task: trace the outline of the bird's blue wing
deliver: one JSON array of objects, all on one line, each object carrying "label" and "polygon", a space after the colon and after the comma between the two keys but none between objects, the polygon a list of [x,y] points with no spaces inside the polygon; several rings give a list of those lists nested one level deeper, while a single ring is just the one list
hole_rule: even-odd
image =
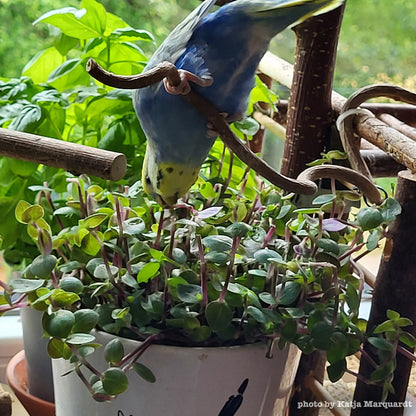
[{"label": "bird's blue wing", "polygon": [[168,36],[156,51],[147,64],[146,69],[149,69],[155,66],[162,61],[167,61],[175,63],[180,56],[184,53],[186,46],[192,35],[195,29],[200,23],[204,17],[208,14],[217,0],[205,0],[204,2],[188,15],[186,19],[179,24]]}]

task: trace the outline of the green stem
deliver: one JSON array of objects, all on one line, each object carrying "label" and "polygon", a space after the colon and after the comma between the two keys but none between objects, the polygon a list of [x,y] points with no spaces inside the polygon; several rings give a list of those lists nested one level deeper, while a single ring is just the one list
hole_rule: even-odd
[{"label": "green stem", "polygon": [[71,352],[77,357],[80,363],[81,363],[87,368],[94,374],[98,376],[100,378],[102,378],[102,374],[91,365],[85,358],[85,357],[80,354],[76,347],[72,345],[67,343],[66,345],[70,348]]}]

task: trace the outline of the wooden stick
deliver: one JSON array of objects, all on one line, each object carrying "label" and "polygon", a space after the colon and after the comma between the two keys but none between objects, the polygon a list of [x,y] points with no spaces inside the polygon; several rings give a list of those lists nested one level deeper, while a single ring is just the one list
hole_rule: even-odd
[{"label": "wooden stick", "polygon": [[279,138],[283,140],[285,139],[286,131],[285,127],[280,124],[270,117],[266,115],[259,111],[255,111],[253,114],[253,118],[257,121],[264,127],[275,135]]},{"label": "wooden stick", "polygon": [[329,12],[310,18],[293,28],[296,34],[295,63],[289,101],[286,132],[287,134],[281,166],[281,172],[290,177],[295,177],[311,162],[321,157],[329,138],[330,127],[333,122],[333,112],[331,104],[331,96],[337,44],[345,4]]},{"label": "wooden stick", "polygon": [[[412,171],[416,171],[416,142],[388,125],[378,118],[365,115],[357,115],[354,119],[354,126],[355,130],[361,137],[380,148],[401,164],[405,166]],[[260,62],[259,70],[277,81],[290,88],[293,75],[293,66],[285,61],[272,55],[269,51]],[[336,115],[340,114],[347,99],[333,90],[332,95],[332,107]]]},{"label": "wooden stick", "polygon": [[86,174],[114,181],[121,179],[125,175],[127,163],[125,155],[123,154],[73,143],[32,134],[0,128],[0,155],[8,157],[64,169],[74,174]]},{"label": "wooden stick", "polygon": [[[416,336],[416,310],[412,294],[416,292],[416,282],[414,268],[414,261],[416,250],[416,241],[414,237],[416,230],[416,200],[414,196],[416,192],[416,175],[407,170],[399,173],[396,193],[395,197],[402,207],[402,211],[389,228],[388,234],[384,248],[382,259],[375,282],[375,287],[370,314],[367,326],[368,332],[387,319],[386,313],[388,309],[394,310],[412,321],[414,324],[403,329]],[[386,402],[405,402],[407,387],[412,365],[411,360],[399,353],[396,356],[396,364],[393,381],[394,393],[389,393]],[[380,401],[382,390],[380,386],[368,384],[358,379],[353,401],[363,404],[367,401]],[[355,416],[379,415],[394,416],[402,415],[403,408],[374,409],[358,408],[352,410],[351,414]],[[369,378],[374,369],[368,360],[361,359],[359,374],[365,378]],[[364,349],[374,360],[378,361],[378,354],[369,343],[364,343]],[[414,349],[405,347],[412,351]]]},{"label": "wooden stick", "polygon": [[0,416],[10,416],[12,413],[12,399],[10,394],[4,390],[1,384],[0,385]]},{"label": "wooden stick", "polygon": [[416,128],[412,126],[411,126],[392,115],[383,113],[378,116],[378,118],[401,133],[408,137],[414,141],[416,141]]},{"label": "wooden stick", "polygon": [[[392,127],[396,127],[389,122],[383,119],[383,115],[388,116],[392,116],[398,121],[394,121],[413,130],[416,126],[416,107],[408,104],[392,103],[363,103],[360,107],[370,111],[386,123]],[[286,125],[287,112],[288,108],[288,100],[280,100],[275,104],[278,110],[278,112],[273,117],[279,124]],[[400,131],[404,134],[410,136],[405,132],[398,129]]]},{"label": "wooden stick", "polygon": [[[317,398],[324,403],[329,405],[325,408],[328,408],[334,416],[348,416],[346,412],[341,408],[337,406],[338,401],[333,398],[326,390],[320,382],[313,376],[313,375],[309,374],[304,377],[304,383],[305,387],[312,391]],[[333,407],[328,406],[331,404]]]},{"label": "wooden stick", "polygon": [[379,178],[396,177],[399,171],[406,169],[403,165],[398,163],[390,156],[383,151],[377,148],[373,149],[361,149],[360,152],[361,156],[367,165],[371,174],[372,178]]},{"label": "wooden stick", "polygon": [[[307,164],[319,158],[324,151],[333,121],[331,102],[331,96],[337,44],[345,5],[345,4],[327,13],[312,17],[294,27],[296,35],[295,63],[289,101],[286,131],[286,139],[281,166],[281,172],[288,176],[314,180],[320,178],[321,168],[327,168],[324,165],[305,170]],[[298,403],[313,402],[316,396],[316,391],[299,388],[299,380],[303,381],[301,376],[313,372],[313,379],[317,382],[323,382],[325,370],[326,356],[320,351],[315,351],[310,354],[303,354],[297,372],[289,414],[291,416],[318,416],[320,407],[300,409]],[[374,195],[378,203],[381,199],[379,192],[375,190]],[[369,180],[370,186],[374,189],[374,184]]]}]

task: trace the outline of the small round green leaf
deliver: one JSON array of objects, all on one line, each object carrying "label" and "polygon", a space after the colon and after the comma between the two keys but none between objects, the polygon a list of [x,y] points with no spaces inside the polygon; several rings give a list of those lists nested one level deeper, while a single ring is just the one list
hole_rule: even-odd
[{"label": "small round green leaf", "polygon": [[276,259],[282,261],[282,258],[280,254],[275,251],[268,249],[259,249],[261,250],[257,250],[254,254],[254,257],[257,262],[261,264],[265,264],[269,262],[271,258],[272,259]]},{"label": "small round green leaf", "polygon": [[72,276],[65,276],[60,280],[59,284],[59,288],[67,292],[72,292],[78,294],[79,294],[83,291],[84,287],[83,283],[77,278]]},{"label": "small round green leaf", "polygon": [[336,362],[327,367],[327,371],[328,377],[333,383],[339,380],[343,375],[347,367],[346,365],[346,361],[347,360],[343,359],[341,360]]},{"label": "small round green leaf", "polygon": [[370,207],[362,208],[357,215],[357,221],[361,228],[365,231],[378,227],[382,223],[384,219],[382,215],[378,209]]},{"label": "small round green leaf", "polygon": [[80,309],[74,313],[75,321],[73,328],[73,332],[80,333],[89,333],[96,325],[98,323],[99,315],[96,311],[89,309]]},{"label": "small round green leaf", "polygon": [[57,258],[53,255],[49,254],[50,255],[40,255],[34,259],[30,266],[30,272],[34,275],[40,278],[47,278],[49,277],[57,262]]},{"label": "small round green leaf", "polygon": [[186,254],[185,253],[182,249],[178,248],[174,248],[172,251],[172,257],[176,262],[180,264],[184,264],[186,262],[187,258]]},{"label": "small round green leaf", "polygon": [[102,384],[103,388],[107,394],[112,395],[117,395],[123,393],[127,389],[128,385],[128,379],[126,375],[120,368],[116,367],[111,367],[106,370],[103,375]]},{"label": "small round green leaf", "polygon": [[339,247],[337,243],[333,240],[324,238],[320,238],[317,242],[317,246],[324,251],[333,253],[336,255],[340,254],[339,253]]},{"label": "small round green leaf", "polygon": [[45,281],[44,280],[32,279],[13,279],[10,285],[14,293],[28,293],[36,290],[43,286],[43,285]]},{"label": "small round green leaf", "polygon": [[48,355],[52,358],[62,358],[69,359],[72,354],[72,353],[70,349],[66,344],[66,343],[61,340],[57,338],[53,338],[49,340],[47,347]]},{"label": "small round green leaf", "polygon": [[203,238],[202,240],[202,244],[206,247],[213,251],[223,252],[231,249],[233,241],[231,237],[224,235],[210,235],[208,236]]},{"label": "small round green leaf", "polygon": [[236,222],[227,227],[226,230],[227,234],[228,234],[233,237],[245,237],[248,232],[252,230],[251,226],[243,222]]},{"label": "small round green leaf", "polygon": [[228,262],[229,258],[229,254],[224,252],[211,251],[206,254],[205,255],[205,259],[207,262],[211,262],[220,265],[224,265]]},{"label": "small round green leaf", "polygon": [[393,344],[387,340],[383,338],[377,337],[369,337],[368,340],[369,343],[375,347],[380,350],[388,351],[392,351],[393,349]]},{"label": "small round green leaf", "polygon": [[156,378],[154,374],[149,368],[142,364],[141,363],[135,362],[133,365],[133,369],[135,370],[137,374],[139,374],[142,378],[150,383],[154,383],[156,380]]},{"label": "small round green leaf", "polygon": [[291,305],[295,302],[299,295],[302,289],[301,285],[295,282],[290,281],[286,283],[282,294],[278,301],[279,304],[287,306]]},{"label": "small round green leaf", "polygon": [[327,204],[335,200],[336,199],[336,195],[332,194],[324,194],[317,196],[312,202],[312,204],[317,205],[322,205]]},{"label": "small round green leaf", "polygon": [[57,311],[50,314],[43,314],[43,327],[48,334],[53,337],[62,338],[66,338],[70,333],[75,322],[75,318],[73,313],[69,311],[61,309]]},{"label": "small round green leaf", "polygon": [[39,219],[43,217],[44,213],[44,212],[43,208],[39,205],[32,205],[26,209],[22,214],[21,221],[25,223],[33,223],[37,221]]},{"label": "small round green leaf", "polygon": [[206,307],[205,313],[208,324],[212,330],[216,332],[221,331],[228,327],[232,321],[233,313],[229,306],[224,302],[214,301],[209,303]]},{"label": "small round green leaf", "polygon": [[189,284],[178,284],[176,288],[178,298],[182,301],[188,303],[197,303],[201,301],[202,299],[202,294],[201,287],[197,285]]},{"label": "small round green leaf", "polygon": [[69,336],[66,340],[67,343],[73,345],[80,345],[89,344],[95,340],[94,336],[90,334],[80,333],[74,333]]},{"label": "small round green leaf", "polygon": [[124,348],[122,342],[117,338],[115,338],[112,340],[105,346],[104,351],[104,357],[105,359],[108,363],[116,365],[120,362],[124,355]]},{"label": "small round green leaf", "polygon": [[156,276],[159,272],[160,267],[160,263],[155,262],[152,262],[145,264],[142,269],[141,268],[137,276],[137,282],[140,283],[145,283]]}]

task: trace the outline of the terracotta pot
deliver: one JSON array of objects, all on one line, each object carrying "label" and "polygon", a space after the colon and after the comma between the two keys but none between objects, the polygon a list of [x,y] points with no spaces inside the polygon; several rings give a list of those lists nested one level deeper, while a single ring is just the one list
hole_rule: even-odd
[{"label": "terracotta pot", "polygon": [[25,357],[24,351],[22,350],[11,359],[7,367],[6,373],[7,381],[17,397],[31,416],[55,416],[55,406],[53,403],[42,400],[37,397],[30,394],[27,389],[27,379]]},{"label": "terracotta pot", "polygon": [[[56,414],[60,416],[88,415],[93,416],[157,416],[165,415],[174,416],[216,416],[230,396],[237,394],[237,389],[246,378],[249,380],[244,395],[243,402],[236,415],[241,416],[280,416],[284,414],[288,401],[300,354],[296,347],[292,346],[283,350],[273,349],[273,358],[269,359],[265,357],[267,349],[266,344],[253,344],[241,346],[210,348],[198,348],[151,345],[139,360],[148,366],[156,375],[156,382],[152,384],[145,381],[133,372],[129,372],[129,388],[113,402],[101,403],[94,401],[80,379],[72,372],[66,374],[71,367],[64,359],[52,360],[55,392]],[[100,371],[105,369],[101,350],[88,357],[88,361]],[[125,348],[126,353],[136,349],[138,342],[120,338]],[[101,344],[105,344],[116,336],[97,332],[96,341]],[[88,379],[89,373],[83,367],[84,374]]]}]

